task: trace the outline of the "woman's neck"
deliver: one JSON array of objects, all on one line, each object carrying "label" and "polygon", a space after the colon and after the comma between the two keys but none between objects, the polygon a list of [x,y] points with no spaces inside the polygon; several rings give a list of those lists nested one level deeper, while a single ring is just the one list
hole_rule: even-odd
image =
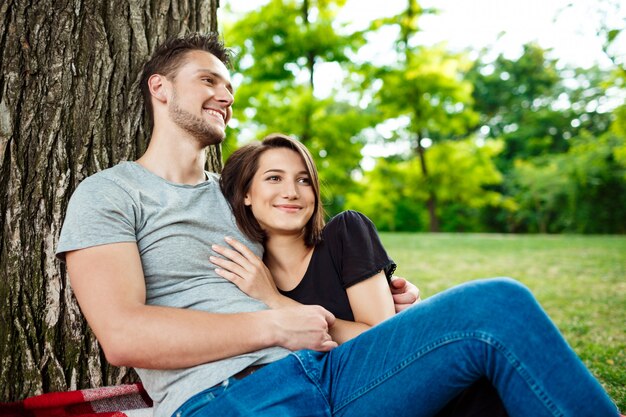
[{"label": "woman's neck", "polygon": [[297,236],[281,236],[269,237],[265,244],[265,250],[264,261],[271,273],[278,288],[284,291],[288,291],[294,289],[300,282],[304,276],[309,265],[314,248],[306,246],[302,235]]}]

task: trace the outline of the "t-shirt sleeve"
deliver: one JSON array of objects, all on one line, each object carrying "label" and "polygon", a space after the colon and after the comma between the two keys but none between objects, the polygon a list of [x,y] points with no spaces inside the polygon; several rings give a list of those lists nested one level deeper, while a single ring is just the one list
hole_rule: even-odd
[{"label": "t-shirt sleeve", "polygon": [[136,211],[134,202],[128,193],[113,181],[96,175],[85,179],[77,188],[70,199],[55,255],[64,262],[66,252],[106,244],[136,241],[135,224]]},{"label": "t-shirt sleeve", "polygon": [[332,247],[332,252],[339,256],[335,260],[339,267],[343,287],[346,288],[384,271],[388,280],[391,278],[396,268],[396,264],[389,257],[381,242],[374,224],[364,215],[355,211],[345,211],[333,218],[327,226],[329,233],[326,234],[327,244]]}]

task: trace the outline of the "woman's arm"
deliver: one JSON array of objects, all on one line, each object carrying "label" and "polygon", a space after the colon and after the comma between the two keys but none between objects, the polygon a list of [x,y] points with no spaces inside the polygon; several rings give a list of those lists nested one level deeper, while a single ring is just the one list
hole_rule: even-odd
[{"label": "woman's arm", "polygon": [[384,272],[381,272],[371,277],[347,288],[346,290],[355,321],[353,322],[337,319],[331,328],[330,333],[333,339],[340,344],[352,339],[373,326],[391,317],[395,314],[394,302]]},{"label": "woman's arm", "polygon": [[[301,304],[281,294],[277,289],[272,276],[270,272],[261,259],[240,242],[227,238],[227,242],[233,249],[216,245],[212,248],[225,258],[210,257],[211,262],[218,266],[216,273],[232,282],[248,295],[262,301],[273,309]],[[393,316],[398,308],[394,301],[385,273],[381,271],[376,275],[350,286],[346,290],[355,321],[354,322],[336,319],[334,324],[330,329],[330,334],[337,343],[342,343],[355,337],[384,320]],[[403,289],[410,292],[417,287],[404,283]]]}]

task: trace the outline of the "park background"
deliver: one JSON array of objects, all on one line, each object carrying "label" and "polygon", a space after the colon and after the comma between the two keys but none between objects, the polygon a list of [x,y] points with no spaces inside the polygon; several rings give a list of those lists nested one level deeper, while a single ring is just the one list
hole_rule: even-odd
[{"label": "park background", "polygon": [[[626,407],[626,145],[626,25],[624,6],[613,0],[511,3],[490,1],[463,2],[462,13],[471,24],[446,26],[437,22],[456,3],[403,0],[385,2],[314,0],[230,1],[100,0],[48,1],[15,0],[2,3],[0,79],[0,179],[1,199],[0,296],[7,301],[0,310],[0,401],[17,400],[37,393],[123,383],[134,378],[132,371],[110,368],[75,304],[64,269],[53,255],[68,197],[84,177],[123,160],[135,159],[143,151],[149,134],[136,88],[142,62],[165,37],[196,30],[219,29],[236,54],[233,80],[236,87],[235,115],[223,147],[209,149],[209,169],[219,171],[221,162],[241,144],[277,130],[296,136],[312,150],[324,182],[324,205],[329,216],[347,208],[360,210],[374,220],[391,255],[399,263],[399,272],[420,286],[424,297],[470,279],[491,276],[513,276],[530,287],[574,348],[624,411]],[[557,46],[537,36],[550,24],[553,37],[571,38],[567,58]],[[472,31],[481,32],[486,21],[475,18],[482,13],[500,30],[472,46]],[[350,22],[363,10],[369,10],[368,18]],[[464,30],[469,42],[454,44]]]},{"label": "park background", "polygon": [[469,279],[491,276],[513,276],[530,286],[580,356],[604,384],[623,410],[626,406],[626,244],[623,235],[626,231],[626,6],[613,1],[479,2],[391,0],[384,3],[367,1],[260,1],[226,3],[220,25],[225,38],[236,54],[234,124],[223,149],[225,157],[241,144],[278,130],[295,136],[311,149],[320,171],[328,216],[350,208],[366,213],[377,225],[387,249],[399,264],[399,273],[412,279],[427,296]]},{"label": "park background", "polygon": [[[618,2],[548,2],[545,10],[533,3],[513,6],[514,2],[500,2],[499,13],[487,17],[522,21],[509,32],[494,33],[491,42],[462,51],[428,35],[446,15],[436,8],[451,2],[432,2],[428,8],[415,1],[389,1],[384,8],[372,2],[323,1],[319,2],[235,1],[224,4],[227,11],[244,2],[248,11],[231,14],[220,20],[225,38],[236,53],[236,83],[235,128],[224,147],[226,155],[242,143],[276,130],[294,135],[308,146],[316,157],[325,187],[325,205],[330,216],[348,207],[365,212],[383,231],[626,233],[626,84],[626,34],[621,34],[626,12]],[[447,26],[450,38],[476,38],[487,29],[484,19],[459,28]],[[345,15],[341,7],[358,6],[365,10],[379,10],[384,17],[371,13],[355,22],[356,10]],[[474,16],[485,16],[495,2],[476,2]],[[544,46],[546,34],[561,38],[549,49]],[[556,52],[569,53],[564,61]],[[587,33],[576,33],[577,25]]]}]

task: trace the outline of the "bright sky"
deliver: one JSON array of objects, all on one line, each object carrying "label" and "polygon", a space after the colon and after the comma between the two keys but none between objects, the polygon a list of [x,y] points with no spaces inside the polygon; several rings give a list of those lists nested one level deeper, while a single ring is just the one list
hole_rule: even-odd
[{"label": "bright sky", "polygon": [[[536,40],[543,48],[553,48],[553,56],[571,65],[586,67],[595,62],[605,66],[611,64],[601,50],[602,42],[596,35],[603,10],[611,9],[608,21],[614,27],[626,27],[626,6],[609,8],[603,5],[612,0],[425,0],[420,0],[420,5],[425,8],[436,7],[441,11],[438,15],[423,16],[420,21],[423,31],[421,38],[426,45],[445,41],[451,50],[472,49],[476,50],[487,47],[497,53],[503,52],[513,58],[519,56],[522,44]],[[338,20],[354,23],[358,27],[363,27],[374,18],[399,14],[406,6],[407,0],[348,0]],[[236,11],[248,11],[256,8],[268,0],[225,0]],[[626,56],[626,34],[622,34],[615,46],[617,50]]]}]

